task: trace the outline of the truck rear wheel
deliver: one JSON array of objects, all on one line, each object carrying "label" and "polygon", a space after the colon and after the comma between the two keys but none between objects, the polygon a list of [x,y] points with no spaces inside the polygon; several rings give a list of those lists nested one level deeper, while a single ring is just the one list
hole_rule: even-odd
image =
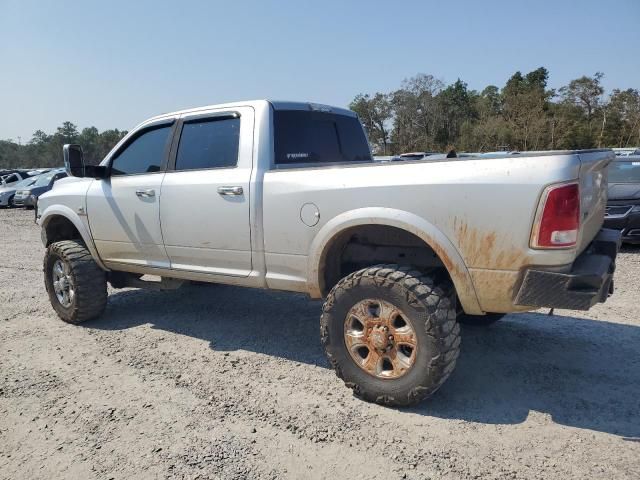
[{"label": "truck rear wheel", "polygon": [[78,324],[98,316],[105,310],[107,299],[107,284],[105,272],[96,264],[87,248],[81,242],[74,240],[66,240],[51,244],[47,250],[44,261],[44,267],[45,285],[52,305],[57,314],[63,321],[74,324]]},{"label": "truck rear wheel", "polygon": [[454,369],[459,352],[460,338],[456,316],[454,288],[448,279],[436,280],[431,276],[422,274],[411,267],[392,265],[377,265],[353,273],[341,280],[330,292],[324,305],[321,320],[321,340],[328,358],[336,373],[357,396],[365,400],[392,406],[404,406],[417,403],[432,395],[445,381]]}]

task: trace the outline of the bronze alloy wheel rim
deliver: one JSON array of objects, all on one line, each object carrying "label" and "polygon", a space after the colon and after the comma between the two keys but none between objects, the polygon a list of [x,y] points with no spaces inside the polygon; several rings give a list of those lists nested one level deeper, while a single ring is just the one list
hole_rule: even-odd
[{"label": "bronze alloy wheel rim", "polygon": [[344,334],[345,344],[352,358],[357,365],[372,376],[382,379],[393,379],[401,377],[407,373],[414,364],[418,347],[416,334],[408,318],[397,308],[390,303],[382,300],[370,299],[365,299],[354,305],[349,311],[345,319],[344,328]]}]

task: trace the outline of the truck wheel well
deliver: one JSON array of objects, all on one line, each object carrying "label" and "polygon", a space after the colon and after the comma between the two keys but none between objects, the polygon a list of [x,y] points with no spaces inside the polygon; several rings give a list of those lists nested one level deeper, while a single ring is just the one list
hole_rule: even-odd
[{"label": "truck wheel well", "polygon": [[48,246],[53,243],[64,240],[83,240],[81,235],[73,223],[67,218],[60,215],[56,215],[49,220],[45,226],[46,240],[47,247]]},{"label": "truck wheel well", "polygon": [[387,263],[403,265],[412,265],[422,270],[441,269],[446,272],[445,266],[434,250],[419,237],[400,228],[384,225],[366,225],[349,228],[339,233],[325,250],[321,263],[320,284],[322,295],[326,296],[331,289],[343,278],[349,274],[372,265]]}]

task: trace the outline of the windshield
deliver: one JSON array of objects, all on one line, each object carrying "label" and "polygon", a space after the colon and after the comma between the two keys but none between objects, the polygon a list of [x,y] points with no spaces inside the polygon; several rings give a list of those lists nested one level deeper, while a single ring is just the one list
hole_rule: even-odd
[{"label": "windshield", "polygon": [[611,163],[608,170],[609,183],[640,183],[640,157],[636,160],[624,161],[616,161]]},{"label": "windshield", "polygon": [[48,174],[39,176],[33,186],[35,187],[48,186],[51,181],[55,174],[56,173],[52,173]]},{"label": "windshield", "polygon": [[33,184],[37,179],[37,177],[30,177],[32,178],[28,178],[21,181],[15,185],[16,188],[27,187]]}]

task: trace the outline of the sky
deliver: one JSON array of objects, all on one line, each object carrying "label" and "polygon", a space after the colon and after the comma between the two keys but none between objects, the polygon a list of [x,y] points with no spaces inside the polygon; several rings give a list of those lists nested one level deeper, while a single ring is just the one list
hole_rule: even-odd
[{"label": "sky", "polygon": [[459,78],[478,91],[490,84],[501,86],[516,71],[528,72],[544,65],[550,72],[550,87],[557,88],[582,75],[603,71],[605,88],[640,88],[640,0],[419,1],[337,0],[303,1],[236,0],[232,1],[0,0],[0,139],[27,142],[38,128],[50,134],[67,119],[82,127],[129,129],[150,116],[180,109],[239,100],[263,98],[310,101],[346,107],[357,93],[388,92],[398,88],[404,79],[420,73],[431,74],[449,84]]}]

